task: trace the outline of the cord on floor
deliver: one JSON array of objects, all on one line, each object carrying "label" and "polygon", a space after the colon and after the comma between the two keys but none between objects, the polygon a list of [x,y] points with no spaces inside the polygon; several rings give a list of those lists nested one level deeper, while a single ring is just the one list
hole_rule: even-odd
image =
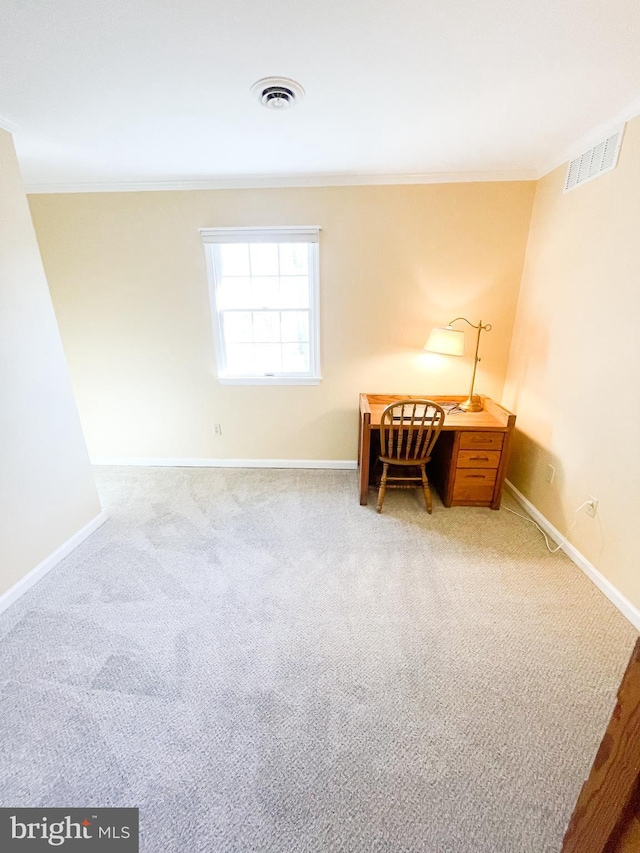
[{"label": "cord on floor", "polygon": [[565,535],[557,545],[555,548],[551,548],[549,539],[546,533],[540,525],[536,521],[529,517],[527,517],[505,506],[502,508],[526,521],[533,524],[543,535],[547,549],[552,554],[556,554],[568,540],[569,536],[573,529],[577,521],[578,513],[590,502],[587,500],[580,505],[574,512],[574,518]]}]

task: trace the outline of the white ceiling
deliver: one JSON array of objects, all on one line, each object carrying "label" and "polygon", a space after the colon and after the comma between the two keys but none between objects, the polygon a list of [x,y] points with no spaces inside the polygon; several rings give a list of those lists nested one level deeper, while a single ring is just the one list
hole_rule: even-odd
[{"label": "white ceiling", "polygon": [[[534,177],[594,126],[625,110],[640,94],[640,2],[633,0],[329,0],[305,3],[292,0],[0,0],[0,116],[16,125],[15,140],[25,181],[31,189],[113,184],[246,179],[259,183],[260,176],[313,176],[319,183],[340,175],[345,182],[370,179],[362,176],[443,176]],[[274,75],[290,76],[306,87],[306,98],[290,111],[267,111],[252,98],[249,87],[259,78]]]}]

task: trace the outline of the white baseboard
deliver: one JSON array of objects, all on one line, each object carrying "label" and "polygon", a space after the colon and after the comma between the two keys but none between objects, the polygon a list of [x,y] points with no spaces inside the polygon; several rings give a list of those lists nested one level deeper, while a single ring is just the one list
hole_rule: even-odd
[{"label": "white baseboard", "polygon": [[[633,605],[612,583],[568,541],[561,545],[561,550],[577,565],[639,632],[640,630],[640,610]],[[565,538],[542,514],[509,480],[505,480],[505,485],[514,498],[539,525],[557,545]]]},{"label": "white baseboard", "polygon": [[69,554],[83,541],[107,520],[108,514],[102,511],[34,568],[21,578],[0,596],[0,613],[10,606],[30,588],[46,575],[49,571]]},{"label": "white baseboard", "polygon": [[93,465],[148,467],[203,467],[226,468],[271,468],[332,469],[354,469],[358,466],[356,460],[321,460],[283,459],[222,459],[200,458],[157,458],[97,457],[90,459]]}]

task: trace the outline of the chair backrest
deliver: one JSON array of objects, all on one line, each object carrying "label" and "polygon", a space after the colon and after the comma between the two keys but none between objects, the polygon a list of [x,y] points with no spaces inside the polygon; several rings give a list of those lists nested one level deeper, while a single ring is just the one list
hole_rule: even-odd
[{"label": "chair backrest", "polygon": [[428,461],[443,424],[445,413],[441,406],[429,399],[406,399],[391,404],[383,410],[380,425],[380,441],[381,457],[406,463]]}]

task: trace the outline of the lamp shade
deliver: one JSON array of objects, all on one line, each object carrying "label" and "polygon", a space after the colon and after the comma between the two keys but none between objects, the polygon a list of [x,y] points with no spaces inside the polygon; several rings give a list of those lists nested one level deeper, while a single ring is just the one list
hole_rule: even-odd
[{"label": "lamp shade", "polygon": [[450,327],[444,328],[433,327],[423,348],[427,351],[449,355],[462,356],[464,352],[464,332],[455,330]]}]

